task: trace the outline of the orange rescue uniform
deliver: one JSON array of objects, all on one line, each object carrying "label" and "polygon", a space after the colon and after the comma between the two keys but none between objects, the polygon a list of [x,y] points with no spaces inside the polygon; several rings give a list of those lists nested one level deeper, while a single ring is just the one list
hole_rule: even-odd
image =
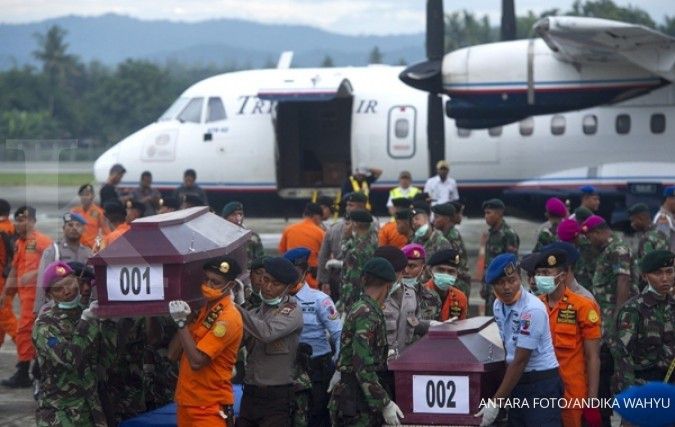
[{"label": "orange rescue uniform", "polygon": [[[12,304],[14,293],[7,295],[3,306],[0,306],[0,345],[4,342],[5,334],[9,335],[13,341],[15,339],[17,328],[17,320],[12,309]],[[8,219],[6,218],[0,221],[0,232],[4,233],[10,238],[14,236],[15,230],[13,223]],[[5,243],[0,241],[0,272],[4,272],[7,266],[6,262],[7,260],[8,252],[11,252],[11,248],[6,247]],[[6,281],[4,274],[0,274],[0,293],[2,290]]]},{"label": "orange rescue uniform", "polygon": [[210,308],[202,307],[198,313],[197,318],[188,327],[198,350],[210,357],[210,363],[198,370],[193,370],[185,353],[181,356],[178,379],[175,396],[178,426],[198,426],[205,427],[216,426],[223,427],[225,423],[219,412],[224,405],[234,405],[234,395],[231,382],[233,370],[243,335],[243,321],[230,296],[226,295]]},{"label": "orange rescue uniform", "polygon": [[577,402],[577,408],[569,408],[575,404],[571,399],[583,399],[587,397],[587,379],[584,349],[584,340],[601,340],[601,325],[600,312],[597,303],[566,288],[562,298],[555,307],[549,307],[547,295],[539,296],[548,309],[551,334],[556,356],[560,366],[559,370],[564,386],[564,396],[569,402],[568,409],[562,409],[561,416],[564,427],[574,426],[582,427],[582,410],[578,406],[582,401]]},{"label": "orange rescue uniform", "polygon": [[[466,319],[468,312],[468,301],[466,295],[460,290],[454,287],[450,287],[447,292],[447,294],[443,302],[440,315],[440,320],[443,321],[447,320],[453,317],[457,317],[460,320]],[[442,298],[441,291],[437,288],[432,279],[428,281],[425,285],[428,289],[434,291]]]},{"label": "orange rescue uniform", "polygon": [[17,285],[17,289],[20,301],[20,313],[15,341],[17,346],[18,362],[31,361],[35,355],[35,351],[32,341],[32,329],[35,319],[35,315],[33,310],[35,298],[37,275],[31,280],[26,283],[22,283],[22,277],[33,272],[37,272],[43,251],[52,244],[52,240],[47,236],[34,230],[24,239],[17,240],[15,253],[12,265],[16,275]]},{"label": "orange rescue uniform", "polygon": [[93,204],[86,210],[81,205],[72,209],[72,212],[78,213],[80,215],[86,220],[87,224],[84,226],[81,239],[81,244],[90,248],[90,249],[94,249],[96,243],[96,239],[99,235],[103,237],[110,233],[110,230],[106,222],[103,209]]},{"label": "orange rescue uniform", "polygon": [[131,228],[126,222],[119,225],[112,231],[104,237],[101,247],[101,250],[107,247],[114,241]]},{"label": "orange rescue uniform", "polygon": [[395,221],[390,221],[380,228],[378,235],[379,246],[384,246],[389,245],[394,246],[399,248],[399,249],[408,244],[408,240],[407,236],[400,234],[397,230]]},{"label": "orange rescue uniform", "polygon": [[[324,238],[325,232],[321,227],[317,225],[309,218],[305,218],[299,222],[284,228],[278,248],[280,253],[282,254],[291,249],[299,247],[305,247],[311,251],[308,261],[309,267],[314,270],[315,275],[318,264],[318,253]],[[316,278],[310,274],[307,277],[307,281],[310,286],[315,289],[318,287]]]}]

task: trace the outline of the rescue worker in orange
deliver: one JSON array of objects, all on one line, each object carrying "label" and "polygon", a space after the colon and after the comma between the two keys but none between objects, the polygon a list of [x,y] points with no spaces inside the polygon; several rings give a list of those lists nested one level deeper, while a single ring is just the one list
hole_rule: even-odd
[{"label": "rescue worker in orange", "polygon": [[457,251],[450,249],[445,249],[439,251],[432,255],[427,263],[429,269],[432,277],[425,285],[429,289],[435,291],[443,302],[440,315],[440,321],[445,321],[455,317],[459,320],[466,319],[468,312],[468,301],[466,295],[454,286],[458,276],[461,260]]},{"label": "rescue worker in orange", "polygon": [[564,250],[545,247],[540,252],[536,252],[524,259],[521,266],[524,270],[534,270],[534,291],[544,303],[548,311],[552,340],[564,388],[564,396],[568,402],[561,412],[562,423],[564,427],[599,427],[603,424],[599,408],[582,408],[583,399],[598,397],[600,366],[601,320],[599,307],[594,301],[571,291],[569,287],[573,277],[568,255]]},{"label": "rescue worker in orange", "polygon": [[179,329],[169,348],[169,356],[176,361],[180,357],[179,371],[175,397],[177,408],[177,423],[179,427],[198,426],[202,427],[219,426],[233,427],[235,423],[234,414],[234,395],[231,380],[243,334],[243,324],[241,316],[234,303],[232,291],[237,285],[235,280],[242,271],[240,266],[235,259],[225,256],[207,261],[203,267],[206,278],[200,289],[207,303],[194,316],[190,316],[191,310],[186,301],[178,300],[169,302],[169,312]]},{"label": "rescue worker in orange", "polygon": [[393,208],[391,220],[380,228],[378,235],[378,240],[379,246],[394,246],[400,249],[404,246],[409,243],[409,236],[400,233],[397,227],[396,213],[403,210],[411,208],[412,204],[411,200],[407,198],[395,198],[391,200]]},{"label": "rescue worker in orange", "polygon": [[[112,204],[106,206],[106,216],[113,225],[118,221],[122,214],[126,215],[123,222],[117,224],[116,226],[104,239],[102,248],[108,247],[110,244],[131,228],[130,225],[134,220],[143,216],[145,209],[145,204],[135,201],[128,201],[126,204],[126,210],[120,205]],[[112,215],[113,219],[109,216],[109,210]]]},{"label": "rescue worker in orange", "polygon": [[321,226],[323,218],[323,210],[321,206],[315,203],[308,203],[304,209],[303,218],[300,222],[290,225],[284,229],[278,248],[280,253],[284,253],[292,249],[300,247],[304,247],[310,250],[310,254],[308,262],[309,268],[306,278],[307,283],[314,289],[318,288],[317,278],[318,258],[318,254],[325,235],[325,232]]},{"label": "rescue worker in orange", "polygon": [[[8,201],[0,198],[0,293],[4,287],[5,280],[9,273],[12,265],[14,246],[15,227],[9,218],[11,207]],[[17,320],[13,313],[12,306],[12,299],[13,295],[9,296],[0,307],[0,346],[4,343],[5,335],[8,335],[14,341],[17,329]]]},{"label": "rescue worker in orange", "polygon": [[81,205],[74,207],[71,211],[78,214],[84,218],[86,222],[82,233],[81,244],[92,249],[96,246],[98,241],[99,245],[102,240],[110,231],[105,218],[104,210],[93,203],[95,195],[93,186],[89,184],[84,184],[79,189],[78,194],[80,198]]},{"label": "rescue worker in orange", "polygon": [[30,387],[32,383],[29,377],[29,366],[31,361],[35,356],[35,349],[32,342],[32,328],[36,317],[33,310],[35,298],[38,270],[43,251],[52,244],[52,240],[47,236],[35,230],[36,218],[36,210],[28,205],[17,208],[14,215],[17,238],[12,267],[0,297],[0,307],[5,305],[7,299],[12,299],[15,292],[19,294],[20,304],[20,313],[15,341],[17,347],[18,361],[16,374],[0,383],[5,386],[13,388]]}]

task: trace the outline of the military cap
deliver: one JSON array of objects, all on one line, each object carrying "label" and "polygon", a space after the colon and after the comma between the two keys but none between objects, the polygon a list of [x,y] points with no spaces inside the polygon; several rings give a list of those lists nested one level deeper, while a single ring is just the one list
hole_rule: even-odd
[{"label": "military cap", "polygon": [[260,268],[264,268],[264,261],[270,256],[262,256],[252,260],[250,267],[250,270],[255,270]]},{"label": "military cap", "polygon": [[90,184],[84,184],[80,186],[78,191],[78,195],[83,195],[81,194],[85,191],[89,191],[93,193],[94,193],[94,189],[92,185]]},{"label": "military cap", "polygon": [[394,215],[395,219],[398,220],[411,220],[413,216],[413,212],[410,208],[409,210],[408,208],[397,211]]},{"label": "military cap", "polygon": [[321,216],[323,215],[323,211],[322,206],[316,203],[310,202],[311,203],[307,203],[304,209],[304,215],[307,216],[317,215]]},{"label": "military cap", "polygon": [[545,206],[546,211],[550,216],[559,217],[565,217],[568,215],[567,210],[565,203],[556,197],[552,197],[547,200]]},{"label": "military cap", "polygon": [[583,196],[584,195],[593,195],[597,194],[596,188],[590,185],[585,185],[587,186],[583,186],[579,189]]},{"label": "military cap", "polygon": [[453,266],[458,267],[460,263],[460,256],[458,252],[452,249],[445,249],[435,252],[437,253],[432,254],[427,263],[427,265],[431,266],[444,265],[449,265]]},{"label": "military cap", "polygon": [[632,216],[641,213],[651,213],[651,212],[648,206],[644,203],[635,203],[627,209],[627,213]]},{"label": "military cap", "polygon": [[447,203],[438,204],[431,207],[431,211],[438,215],[447,216],[452,216],[456,214],[456,210],[454,206],[451,202],[445,202]]},{"label": "military cap", "polygon": [[364,204],[368,202],[368,200],[367,196],[360,192],[352,192],[345,196],[344,200],[347,202],[362,203]]},{"label": "military cap", "polygon": [[373,219],[372,215],[368,211],[359,209],[349,212],[346,216],[347,219],[354,222],[365,223],[372,223]]},{"label": "military cap", "polygon": [[172,209],[176,210],[180,209],[180,205],[179,201],[175,198],[173,197],[167,197],[159,200],[159,202],[160,206],[164,206],[168,208],[172,208]]},{"label": "military cap", "polygon": [[112,174],[117,174],[122,173],[122,174],[126,173],[126,170],[122,164],[116,163],[110,169],[109,173]]},{"label": "military cap", "polygon": [[419,192],[413,196],[412,202],[421,201],[426,203],[430,198],[430,195],[426,192]]},{"label": "military cap", "polygon": [[534,275],[539,253],[538,252],[534,252],[525,256],[524,256],[519,264],[519,267],[530,275]]},{"label": "military cap", "polygon": [[585,234],[594,230],[595,229],[607,227],[606,221],[601,217],[597,215],[593,215],[585,220],[581,226],[581,232]]},{"label": "military cap", "polygon": [[66,277],[74,273],[70,266],[66,263],[62,261],[56,261],[49,264],[45,269],[43,274],[42,279],[41,287],[47,292],[53,284]]},{"label": "military cap", "polygon": [[465,207],[465,203],[459,199],[449,202],[450,203],[451,203],[455,209],[456,212],[461,212],[464,207]]},{"label": "military cap", "polygon": [[488,266],[485,275],[485,282],[488,284],[492,284],[501,277],[514,274],[517,270],[517,266],[518,260],[516,255],[512,253],[503,253],[493,259]]},{"label": "military cap", "polygon": [[89,266],[77,261],[71,261],[67,262],[68,266],[73,270],[73,274],[79,278],[82,278],[87,280],[91,280],[95,278],[95,274],[93,269]]},{"label": "military cap", "polygon": [[409,171],[405,170],[399,173],[399,179],[404,179],[404,178],[408,179],[412,179],[411,174]]},{"label": "military cap", "polygon": [[186,194],[184,198],[183,202],[191,207],[202,206],[204,206],[204,203],[202,199],[197,196],[193,194]]},{"label": "military cap", "polygon": [[203,271],[210,271],[220,275],[229,280],[233,280],[242,273],[242,269],[236,259],[228,256],[224,256],[220,257],[216,257],[206,261],[203,265]]},{"label": "military cap", "polygon": [[506,210],[505,209],[505,205],[502,200],[501,200],[497,198],[493,198],[483,202],[482,207],[483,210],[488,209]]},{"label": "military cap", "polygon": [[403,246],[402,250],[407,259],[412,260],[425,260],[426,252],[423,245],[413,243]]},{"label": "military cap", "polygon": [[374,257],[380,257],[385,259],[390,262],[396,273],[403,271],[407,265],[407,258],[402,251],[402,250],[394,246],[387,245],[378,247],[373,254]]},{"label": "military cap", "polygon": [[420,201],[414,201],[413,203],[413,207],[412,211],[413,215],[424,214],[429,215],[431,211],[430,212],[430,207],[426,202]]},{"label": "military cap", "polygon": [[574,245],[570,243],[563,241],[557,241],[546,245],[542,249],[542,251],[549,250],[561,250],[566,252],[567,259],[568,265],[574,265],[579,258],[580,257],[580,253]]},{"label": "military cap", "polygon": [[408,208],[412,205],[412,201],[408,198],[400,197],[402,198],[393,198],[391,201],[394,207],[401,208]]},{"label": "military cap", "polygon": [[533,253],[534,257],[533,262],[535,268],[559,268],[567,266],[567,253],[562,249],[549,248],[549,249],[542,248],[540,252]]},{"label": "military cap", "polygon": [[316,203],[321,206],[324,206],[329,207],[333,211],[335,200],[327,196],[322,196],[320,197],[319,197]]},{"label": "military cap", "polygon": [[663,191],[663,197],[675,197],[675,186],[668,186],[670,187],[666,187]]},{"label": "military cap", "polygon": [[63,215],[63,220],[64,224],[73,221],[77,222],[83,225],[87,225],[87,221],[80,215],[74,212],[68,212]]},{"label": "military cap", "polygon": [[14,216],[15,220],[21,218],[26,217],[26,218],[35,220],[36,218],[36,209],[30,206],[21,206],[15,211]]},{"label": "military cap", "polygon": [[576,220],[569,219],[565,219],[561,221],[557,228],[557,235],[560,240],[564,242],[572,242],[577,237],[581,230],[579,224]]},{"label": "military cap", "polygon": [[137,210],[140,214],[142,216],[145,212],[145,208],[146,210],[145,204],[141,203],[141,202],[129,200],[126,204],[126,208],[129,209],[133,209]]},{"label": "military cap", "polygon": [[308,248],[302,247],[297,247],[286,251],[283,255],[283,257],[290,261],[294,265],[299,266],[307,264],[309,256],[310,256],[311,252]]},{"label": "military cap", "polygon": [[394,282],[396,279],[396,274],[393,267],[389,261],[381,257],[374,257],[367,261],[363,269],[363,275],[367,274],[383,280],[386,282]]},{"label": "military cap", "polygon": [[126,210],[124,206],[120,203],[118,202],[109,202],[111,203],[106,203],[104,206],[104,210],[106,215],[115,215],[126,216]]},{"label": "military cap", "polygon": [[224,205],[224,206],[221,213],[223,217],[227,217],[233,213],[237,211],[243,211],[244,209],[243,205],[241,202],[237,201],[233,201]]},{"label": "military cap", "polygon": [[639,265],[641,273],[650,273],[658,270],[664,267],[673,267],[673,261],[675,258],[675,254],[667,250],[658,250],[647,253],[640,261]]},{"label": "military cap", "polygon": [[589,209],[582,206],[580,206],[574,211],[575,219],[580,223],[582,223],[591,216],[593,215],[593,212]]},{"label": "military cap", "polygon": [[292,262],[283,257],[269,257],[264,260],[264,265],[265,271],[269,274],[276,280],[287,285],[292,285],[296,284],[299,278],[299,275]]}]

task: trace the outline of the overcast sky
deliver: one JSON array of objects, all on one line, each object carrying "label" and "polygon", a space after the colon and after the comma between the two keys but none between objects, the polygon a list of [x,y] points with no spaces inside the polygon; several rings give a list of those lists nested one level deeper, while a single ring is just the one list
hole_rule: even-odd
[{"label": "overcast sky", "polygon": [[[335,32],[354,34],[390,34],[423,32],[425,0],[0,0],[1,10],[0,23],[23,23],[67,15],[84,15],[93,16],[112,12],[144,19],[166,19],[182,21],[198,21],[216,18],[237,18],[267,23],[290,24],[304,24]],[[480,16],[488,13],[494,26],[499,23],[501,0],[473,0],[469,1],[445,0],[445,12],[465,8]],[[639,2],[623,0],[613,0],[620,5],[637,4],[648,12],[659,24],[665,15],[675,15],[673,0],[643,0]],[[573,0],[552,0],[545,2],[538,0],[515,0],[517,14],[524,14],[530,9],[536,13],[555,7],[568,10]]]}]

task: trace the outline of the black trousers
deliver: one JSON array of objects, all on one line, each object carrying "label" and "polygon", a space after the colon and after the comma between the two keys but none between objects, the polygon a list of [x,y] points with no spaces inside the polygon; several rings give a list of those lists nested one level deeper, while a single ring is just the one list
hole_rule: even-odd
[{"label": "black trousers", "polygon": [[292,427],[292,412],[295,393],[293,391],[292,385],[273,386],[261,387],[245,384],[239,415],[236,420],[236,427]]}]

